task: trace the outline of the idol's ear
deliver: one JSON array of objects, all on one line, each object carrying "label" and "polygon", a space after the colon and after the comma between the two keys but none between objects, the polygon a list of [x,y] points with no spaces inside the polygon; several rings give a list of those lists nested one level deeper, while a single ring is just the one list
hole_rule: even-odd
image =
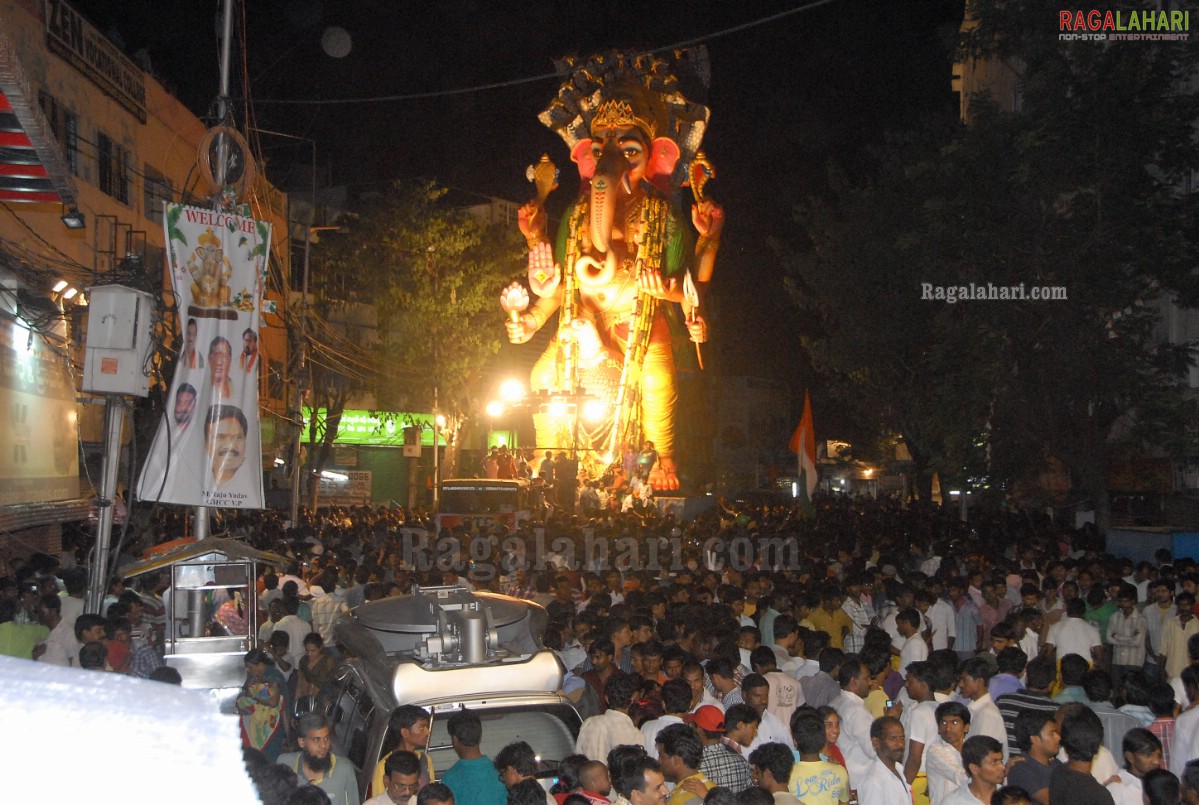
[{"label": "idol's ear", "polygon": [[594,175],[596,168],[596,160],[592,152],[592,140],[588,138],[579,141],[572,150],[570,159],[578,165],[579,177],[584,180],[590,180]]},{"label": "idol's ear", "polygon": [[661,189],[668,190],[671,175],[680,156],[680,150],[674,140],[666,137],[658,137],[653,140],[647,165],[646,178],[653,184]]}]

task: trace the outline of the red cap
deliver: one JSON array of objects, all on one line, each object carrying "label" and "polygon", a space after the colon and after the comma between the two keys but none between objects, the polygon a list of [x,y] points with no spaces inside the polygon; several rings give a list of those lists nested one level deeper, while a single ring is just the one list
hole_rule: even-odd
[{"label": "red cap", "polygon": [[719,708],[712,705],[704,705],[688,716],[687,720],[708,732],[723,732],[725,721],[724,714]]}]

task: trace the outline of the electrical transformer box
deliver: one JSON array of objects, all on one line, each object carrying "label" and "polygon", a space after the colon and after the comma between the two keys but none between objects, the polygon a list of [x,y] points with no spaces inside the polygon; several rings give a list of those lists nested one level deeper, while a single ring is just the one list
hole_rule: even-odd
[{"label": "electrical transformer box", "polygon": [[153,317],[155,302],[152,294],[118,285],[107,285],[88,288],[89,307],[88,311],[84,373],[82,390],[93,393],[147,396],[149,388],[149,369],[152,350]]}]

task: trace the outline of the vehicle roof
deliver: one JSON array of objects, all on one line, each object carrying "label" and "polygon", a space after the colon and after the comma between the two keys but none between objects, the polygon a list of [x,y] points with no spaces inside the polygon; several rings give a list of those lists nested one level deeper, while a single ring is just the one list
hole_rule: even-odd
[{"label": "vehicle roof", "polygon": [[142,560],[121,566],[117,571],[123,578],[133,577],[164,568],[179,562],[190,562],[194,563],[207,562],[216,563],[246,561],[256,561],[281,567],[286,566],[288,559],[282,555],[258,550],[243,542],[235,539],[215,537],[209,537],[201,541],[182,542],[161,553],[148,556]]}]

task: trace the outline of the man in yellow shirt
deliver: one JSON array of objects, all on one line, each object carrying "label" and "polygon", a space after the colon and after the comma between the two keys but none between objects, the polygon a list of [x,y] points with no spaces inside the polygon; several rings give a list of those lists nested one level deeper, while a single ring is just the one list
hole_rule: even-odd
[{"label": "man in yellow shirt", "polygon": [[1187,642],[1192,635],[1199,634],[1199,620],[1194,617],[1195,598],[1193,594],[1184,591],[1177,596],[1176,601],[1177,613],[1164,624],[1161,637],[1161,647],[1158,657],[1160,663],[1166,674],[1167,679],[1173,679],[1179,676],[1182,670],[1190,664],[1187,648]]},{"label": "man in yellow shirt", "polygon": [[702,803],[707,793],[715,785],[698,770],[702,759],[703,747],[691,726],[686,724],[675,724],[666,727],[657,734],[656,743],[662,775],[676,786],[667,801],[667,805],[698,805]]},{"label": "man in yellow shirt", "polygon": [[798,712],[792,723],[792,734],[801,759],[793,765],[787,785],[789,792],[807,805],[835,805],[849,801],[849,788],[848,773],[843,765],[822,759],[821,752],[825,746],[826,736],[824,721],[817,712]]},{"label": "man in yellow shirt", "polygon": [[821,599],[821,605],[810,612],[808,619],[818,631],[825,631],[830,637],[829,646],[843,650],[845,638],[852,628],[852,623],[847,613],[842,609],[843,595],[839,587],[834,584],[830,584],[822,590]]},{"label": "man in yellow shirt", "polygon": [[[392,712],[389,721],[389,738],[399,740],[399,744],[392,751],[409,751],[417,756],[421,764],[419,783],[422,788],[434,779],[432,761],[425,751],[430,731],[430,713],[417,705],[401,705]],[[391,753],[389,752],[379,759],[373,774],[368,798],[382,794],[386,786],[384,771],[385,762]]]}]

